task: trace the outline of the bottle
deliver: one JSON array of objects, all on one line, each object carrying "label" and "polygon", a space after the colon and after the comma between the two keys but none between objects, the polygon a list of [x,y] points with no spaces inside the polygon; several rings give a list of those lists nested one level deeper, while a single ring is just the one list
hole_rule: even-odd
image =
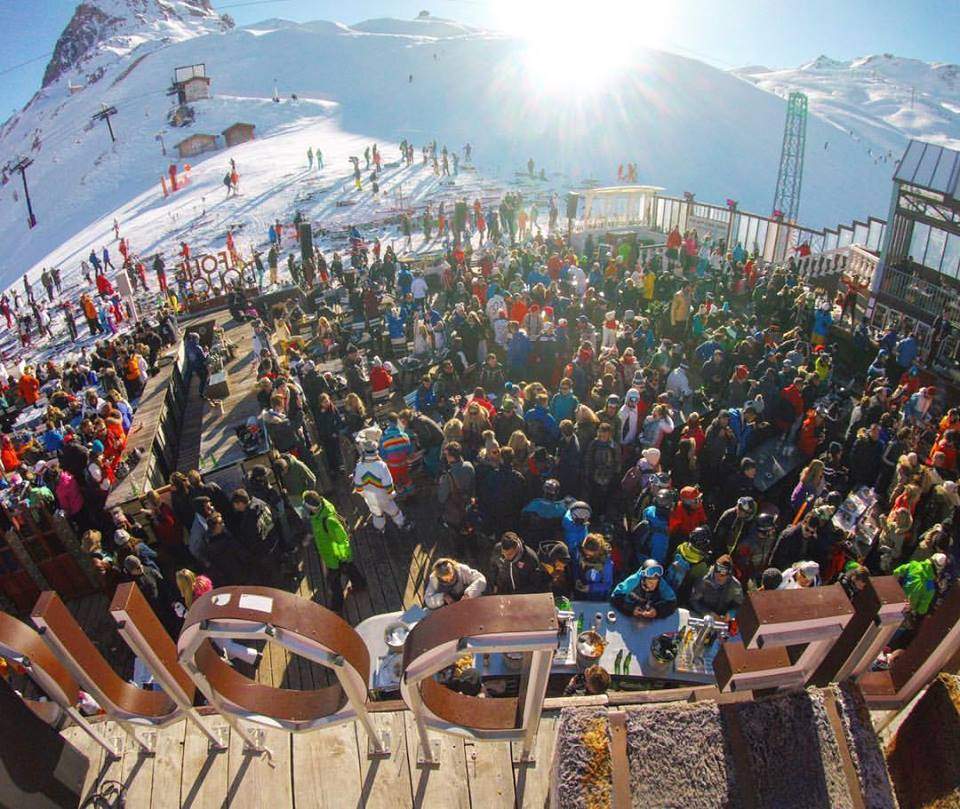
[{"label": "bottle", "polygon": [[621,670],[621,674],[625,675],[629,675],[632,661],[632,653],[628,652],[622,666]]},{"label": "bottle", "polygon": [[584,615],[582,611],[578,614],[577,623],[577,633],[579,634],[583,631],[584,627]]},{"label": "bottle", "polygon": [[619,649],[615,659],[614,666],[614,674],[618,676],[621,674],[621,664],[623,656],[623,649]]}]

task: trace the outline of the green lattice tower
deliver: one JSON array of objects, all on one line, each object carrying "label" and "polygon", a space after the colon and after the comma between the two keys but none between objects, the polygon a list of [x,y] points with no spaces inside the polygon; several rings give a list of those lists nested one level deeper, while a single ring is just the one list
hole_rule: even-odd
[{"label": "green lattice tower", "polygon": [[793,92],[789,94],[778,175],[773,206],[774,212],[780,211],[785,222],[796,222],[800,204],[806,134],[808,100],[806,94],[799,92]]}]

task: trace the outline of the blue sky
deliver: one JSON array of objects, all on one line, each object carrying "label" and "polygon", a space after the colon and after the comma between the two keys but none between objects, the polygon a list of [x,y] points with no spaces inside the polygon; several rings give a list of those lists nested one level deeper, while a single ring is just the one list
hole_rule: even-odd
[{"label": "blue sky", "polygon": [[[917,0],[911,3],[893,0],[810,0],[797,7],[761,0],[671,0],[633,0],[631,8],[649,7],[649,16],[641,11],[636,35],[641,42],[701,59],[722,68],[760,63],[772,67],[795,66],[822,53],[841,59],[882,52],[934,61],[960,62],[960,2],[956,0]],[[230,13],[242,25],[274,16],[295,20],[333,19],[348,23],[379,16],[413,17],[422,9],[466,23],[520,33],[532,15],[517,12],[518,7],[529,8],[541,0],[433,0],[413,3],[406,0],[265,0],[214,0],[215,8]],[[0,0],[0,22],[3,26],[5,46],[0,53],[0,121],[22,106],[39,87],[46,62],[60,33],[72,15],[76,0]],[[610,17],[602,24],[616,25],[616,0],[579,0],[568,7]],[[584,43],[585,52],[573,58],[588,58],[589,43]],[[546,8],[557,9],[556,3],[543,1]]]}]

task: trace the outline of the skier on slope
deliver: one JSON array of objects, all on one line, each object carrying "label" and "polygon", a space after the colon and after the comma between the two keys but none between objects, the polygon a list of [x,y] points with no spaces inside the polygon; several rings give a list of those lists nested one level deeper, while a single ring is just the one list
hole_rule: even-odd
[{"label": "skier on slope", "polygon": [[399,529],[409,531],[414,527],[412,521],[407,521],[395,501],[395,491],[392,477],[389,468],[379,455],[379,443],[382,433],[380,427],[372,426],[360,431],[356,436],[360,455],[353,475],[354,491],[362,496],[370,511],[374,527],[379,531],[384,531],[386,526],[387,515]]},{"label": "skier on slope", "polygon": [[312,147],[308,146],[307,154],[308,160],[308,170],[312,169],[313,165],[313,161],[314,155]]}]

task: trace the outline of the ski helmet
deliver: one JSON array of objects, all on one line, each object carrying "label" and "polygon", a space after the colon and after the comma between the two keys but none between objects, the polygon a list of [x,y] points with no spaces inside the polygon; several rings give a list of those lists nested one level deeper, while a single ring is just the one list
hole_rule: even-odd
[{"label": "ski helmet", "polygon": [[664,572],[663,567],[656,559],[647,559],[643,564],[639,572],[640,572],[641,578],[647,578],[662,577]]},{"label": "ski helmet", "polygon": [[551,477],[544,482],[543,491],[544,496],[550,499],[554,500],[558,498],[560,493],[560,484],[558,480]]},{"label": "ski helmet", "polygon": [[737,505],[738,511],[746,515],[750,518],[754,517],[757,512],[757,504],[754,498],[747,496],[738,498]]},{"label": "ski helmet", "polygon": [[758,532],[762,534],[770,535],[775,531],[776,525],[776,518],[771,514],[767,513],[763,513],[758,516],[756,523]]},{"label": "ski helmet", "polygon": [[658,491],[655,496],[655,506],[660,509],[671,510],[675,503],[674,490],[665,488]]},{"label": "ski helmet", "polygon": [[705,552],[709,550],[712,544],[712,531],[706,526],[699,526],[694,528],[689,537],[689,542],[700,551]]},{"label": "ski helmet", "polygon": [[569,511],[571,518],[577,523],[583,524],[588,522],[592,515],[591,507],[586,503],[582,501],[577,501],[572,504]]}]

